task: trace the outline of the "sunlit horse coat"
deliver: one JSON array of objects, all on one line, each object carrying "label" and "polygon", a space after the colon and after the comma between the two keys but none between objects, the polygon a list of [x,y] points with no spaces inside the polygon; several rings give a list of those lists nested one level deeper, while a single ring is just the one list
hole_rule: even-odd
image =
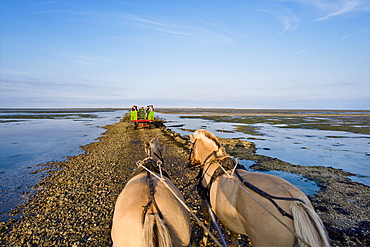
[{"label": "sunlit horse coat", "polygon": [[[294,246],[298,244],[304,245],[306,242],[310,246],[329,246],[329,242],[323,225],[319,217],[315,212],[309,200],[305,194],[297,188],[285,180],[276,176],[254,172],[249,172],[243,169],[236,169],[242,178],[267,193],[278,197],[291,198],[296,198],[300,200],[289,201],[283,200],[275,200],[279,207],[287,214],[292,216],[294,220],[289,217],[285,216],[266,198],[244,186],[235,176],[231,179],[226,173],[215,178],[211,177],[219,168],[226,159],[232,159],[226,155],[217,138],[211,133],[205,130],[198,130],[191,137],[193,144],[190,160],[191,165],[201,167],[200,182],[202,186],[209,189],[208,194],[210,203],[213,210],[221,222],[233,232],[241,234],[248,235],[253,246]],[[227,171],[231,174],[232,170]]]},{"label": "sunlit horse coat", "polygon": [[[154,176],[150,174],[144,169],[140,169],[128,182],[120,194],[116,202],[111,233],[114,247],[129,247],[174,246],[189,246],[191,232],[189,216],[187,211],[179,202],[166,186]],[[151,149],[146,148],[150,158],[145,159],[140,163],[149,168],[158,172],[157,162],[161,160],[161,153],[163,149],[159,144],[158,140],[154,139],[150,144]],[[169,178],[164,176],[164,181],[178,197],[184,200],[180,192],[175,186]],[[152,198],[149,194],[152,189]]]}]

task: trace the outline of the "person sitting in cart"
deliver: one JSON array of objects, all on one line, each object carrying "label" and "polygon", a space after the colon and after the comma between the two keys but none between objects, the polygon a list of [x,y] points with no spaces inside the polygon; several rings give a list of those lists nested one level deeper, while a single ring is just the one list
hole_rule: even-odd
[{"label": "person sitting in cart", "polygon": [[138,111],[138,120],[145,120],[146,118],[146,113],[144,107],[140,107],[140,109]]},{"label": "person sitting in cart", "polygon": [[138,116],[138,110],[136,105],[133,105],[131,109],[131,114],[130,112],[131,118],[131,120],[137,120]]},{"label": "person sitting in cart", "polygon": [[151,121],[154,120],[154,109],[153,105],[149,105],[148,107],[147,105],[147,119]]}]

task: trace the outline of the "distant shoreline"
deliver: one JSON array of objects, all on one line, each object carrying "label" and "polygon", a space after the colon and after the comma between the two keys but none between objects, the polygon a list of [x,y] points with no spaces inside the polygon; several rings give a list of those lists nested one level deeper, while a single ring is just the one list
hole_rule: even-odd
[{"label": "distant shoreline", "polygon": [[[165,111],[170,110],[177,111],[181,114],[181,111],[191,110],[198,111],[222,111],[220,112],[233,111],[266,111],[277,112],[281,111],[286,112],[300,111],[311,112],[321,112],[319,111],[325,112],[329,111],[334,112],[368,112],[370,115],[370,109],[298,109],[300,108],[294,109],[278,109],[270,108],[272,109],[264,108],[233,108],[201,107],[183,107],[185,108],[179,107],[158,107],[154,109],[157,111]],[[91,110],[130,110],[132,107],[6,107],[4,108],[0,108],[0,112],[2,110]]]}]

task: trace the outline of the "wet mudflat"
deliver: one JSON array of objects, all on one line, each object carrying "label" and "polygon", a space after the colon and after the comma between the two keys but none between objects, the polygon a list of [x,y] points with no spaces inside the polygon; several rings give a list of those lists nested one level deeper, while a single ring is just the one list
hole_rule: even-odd
[{"label": "wet mudflat", "polygon": [[[46,164],[58,171],[50,171],[51,175],[43,179],[37,186],[38,192],[31,201],[18,210],[22,215],[21,220],[2,223],[0,227],[1,233],[1,246],[111,246],[110,231],[115,201],[136,166],[136,161],[145,158],[144,147],[144,142],[156,136],[164,141],[166,147],[165,155],[165,167],[175,183],[183,194],[189,207],[196,212],[200,212],[199,198],[192,186],[182,187],[197,175],[197,171],[192,171],[184,167],[188,157],[187,149],[189,145],[187,138],[164,128],[142,129],[134,131],[131,123],[125,119],[121,122],[106,127],[107,131],[101,138],[99,142],[92,143],[84,147],[86,153],[70,158],[66,161]],[[369,203],[370,187],[353,182],[348,177],[348,173],[332,168],[299,166],[290,164],[274,158],[256,154],[256,149],[253,143],[246,141],[231,139],[220,139],[228,153],[238,158],[255,161],[254,170],[278,170],[292,172],[313,180],[319,185],[320,190],[311,200],[329,232],[330,237],[334,245],[345,246],[351,245],[364,246],[369,246]],[[192,218],[193,233],[198,241],[202,230]],[[242,243],[247,244],[247,240],[243,236]],[[224,229],[226,237],[228,232]],[[210,247],[214,245],[211,240]]]},{"label": "wet mudflat", "polygon": [[41,178],[48,175],[46,170],[39,171],[42,166],[36,166],[36,164],[42,164],[52,161],[65,161],[67,156],[75,156],[84,152],[78,147],[81,145],[86,145],[96,140],[105,130],[101,127],[118,122],[127,111],[119,109],[0,109],[0,210],[0,221],[5,221],[11,218],[7,213],[23,202],[34,192],[33,186],[39,182]]},{"label": "wet mudflat", "polygon": [[259,110],[237,109],[166,109],[156,114],[167,121],[166,127],[183,135],[187,135],[200,128],[210,131],[219,137],[229,139],[251,140],[256,146],[258,154],[276,158],[292,164],[306,166],[320,166],[331,167],[353,173],[350,180],[370,186],[370,170],[368,166],[370,159],[370,136],[369,132],[370,126],[370,111],[340,111],[318,110]]}]

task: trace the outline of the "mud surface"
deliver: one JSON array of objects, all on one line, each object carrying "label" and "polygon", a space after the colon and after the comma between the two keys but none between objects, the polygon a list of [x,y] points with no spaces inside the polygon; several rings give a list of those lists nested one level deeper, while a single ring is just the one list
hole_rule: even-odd
[{"label": "mud surface", "polygon": [[[21,220],[4,222],[0,226],[0,246],[111,246],[110,231],[115,201],[120,192],[136,167],[136,162],[146,157],[144,150],[144,142],[156,136],[165,143],[166,149],[164,154],[165,168],[184,195],[187,205],[202,219],[198,195],[190,181],[197,176],[197,172],[184,167],[189,157],[188,151],[189,143],[186,137],[182,137],[158,125],[157,128],[134,130],[132,125],[125,116],[118,124],[106,126],[107,132],[96,142],[83,147],[86,153],[70,158],[64,162],[46,164],[42,169],[50,169],[50,176],[43,179],[37,186],[38,191],[27,204],[12,213],[22,215]],[[295,166],[270,157],[256,155],[253,143],[239,140],[220,139],[228,153],[236,157],[256,161],[255,170],[280,170],[299,174],[318,183],[320,187],[320,192],[311,199],[327,229],[333,245],[346,246],[370,246],[370,218],[369,207],[370,187],[350,181],[345,172],[331,168]],[[199,241],[202,231],[200,227],[193,218],[192,222],[195,244]],[[244,246],[249,245],[246,236],[241,236],[240,243]],[[227,230],[223,229],[227,241],[229,241]],[[210,240],[209,246],[217,246]]]}]

